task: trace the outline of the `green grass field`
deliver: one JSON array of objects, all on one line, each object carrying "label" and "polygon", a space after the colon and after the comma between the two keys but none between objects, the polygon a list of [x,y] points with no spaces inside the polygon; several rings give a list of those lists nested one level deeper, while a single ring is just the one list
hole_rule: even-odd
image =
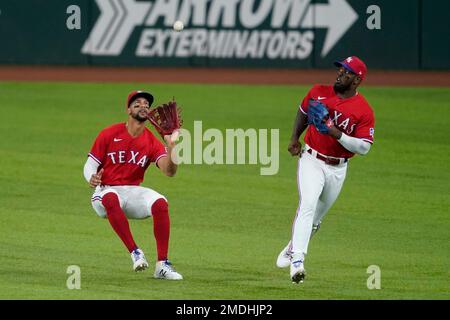
[{"label": "green grass field", "polygon": [[[361,88],[362,92],[373,106],[376,116],[375,143],[367,156],[354,158],[350,164],[346,182],[339,198],[326,217],[320,231],[312,241],[306,262],[307,280],[301,285],[291,284],[288,271],[275,268],[276,257],[287,242],[298,199],[296,185],[296,162],[286,150],[298,103],[309,87],[157,84],[4,83],[0,84],[0,153],[0,299],[395,299],[450,299],[450,192],[450,88]],[[151,268],[143,273],[132,273],[130,256],[107,221],[97,217],[90,205],[91,190],[83,178],[82,171],[86,156],[97,133],[110,124],[125,121],[125,97],[134,88],[146,88],[155,94],[157,104],[175,97],[183,108],[185,128],[192,129],[194,120],[203,120],[203,128],[280,128],[280,170],[276,176],[260,176],[260,165],[182,165],[175,178],[166,178],[153,165],[147,172],[144,184],[166,195],[170,202],[172,227],[171,233],[170,258],[185,280],[176,283],[152,279],[155,250],[151,219],[130,222],[135,238],[150,260]],[[66,289],[68,265],[78,265],[81,269],[81,290]],[[370,264],[381,267],[381,290],[368,290],[366,284]]]}]

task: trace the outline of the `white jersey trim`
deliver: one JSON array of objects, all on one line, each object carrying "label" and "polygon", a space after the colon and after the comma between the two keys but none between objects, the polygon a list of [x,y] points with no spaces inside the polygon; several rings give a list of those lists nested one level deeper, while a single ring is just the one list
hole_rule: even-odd
[{"label": "white jersey trim", "polygon": [[162,154],[156,158],[155,163],[157,163],[159,159],[163,157],[167,157],[167,154]]},{"label": "white jersey trim", "polygon": [[303,109],[301,105],[299,107],[301,112],[306,115],[308,114],[303,110]]},{"label": "white jersey trim", "polygon": [[90,154],[89,152],[88,157],[90,157],[94,160],[100,165],[102,164],[100,160],[98,160],[91,152]]},{"label": "white jersey trim", "polygon": [[157,163],[159,160],[160,159],[163,157],[167,157],[167,156],[166,152],[165,154],[162,154],[156,158],[155,163],[158,168],[159,168],[158,163]]}]

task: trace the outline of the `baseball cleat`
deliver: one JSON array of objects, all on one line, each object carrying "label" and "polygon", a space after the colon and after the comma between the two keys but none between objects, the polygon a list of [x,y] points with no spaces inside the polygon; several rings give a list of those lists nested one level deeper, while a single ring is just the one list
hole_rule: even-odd
[{"label": "baseball cleat", "polygon": [[167,260],[157,261],[154,274],[154,278],[160,279],[173,280],[181,280],[183,279],[182,275],[175,271],[175,270],[171,263]]},{"label": "baseball cleat", "polygon": [[136,271],[136,272],[145,270],[149,266],[147,261],[142,250],[138,248],[131,252],[131,258],[133,262],[133,270]]},{"label": "baseball cleat", "polygon": [[292,253],[289,249],[290,243],[290,241],[287,246],[279,253],[276,263],[277,267],[282,268],[290,267],[289,266],[291,263]]},{"label": "baseball cleat", "polygon": [[290,268],[290,274],[292,282],[298,284],[298,283],[302,283],[305,277],[306,273],[304,268],[304,264],[302,259],[299,259],[302,257],[299,255],[294,255],[292,259],[292,260]]}]

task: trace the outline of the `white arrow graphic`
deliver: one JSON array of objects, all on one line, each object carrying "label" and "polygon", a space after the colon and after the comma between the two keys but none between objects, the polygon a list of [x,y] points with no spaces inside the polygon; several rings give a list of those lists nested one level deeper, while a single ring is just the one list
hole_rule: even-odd
[{"label": "white arrow graphic", "polygon": [[326,56],[334,46],[354,23],[358,19],[358,15],[348,3],[346,0],[329,0],[329,4],[320,4],[310,5],[302,22],[301,26],[305,28],[328,28],[327,33],[321,54],[322,57]]},{"label": "white arrow graphic", "polygon": [[[135,27],[143,25],[146,16],[154,2],[148,2],[132,0],[95,0],[101,12],[100,16],[82,48],[82,53],[85,54],[109,56],[115,56],[120,55]],[[328,4],[321,4],[309,5],[306,10],[306,13],[300,25],[303,28],[326,28],[327,32],[321,55],[322,57],[326,56],[335,45],[355,22],[358,18],[357,14],[346,0],[328,0]],[[296,0],[299,1],[310,1],[308,0]]]},{"label": "white arrow graphic", "polygon": [[151,7],[151,3],[141,2],[136,2],[133,0],[95,0],[101,12],[101,14],[84,45],[82,49],[82,54],[118,56],[121,53],[135,27],[142,24],[147,13]]}]

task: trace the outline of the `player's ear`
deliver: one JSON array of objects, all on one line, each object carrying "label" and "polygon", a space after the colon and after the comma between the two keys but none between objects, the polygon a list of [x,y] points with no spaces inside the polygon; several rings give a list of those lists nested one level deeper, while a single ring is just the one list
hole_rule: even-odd
[{"label": "player's ear", "polygon": [[358,75],[354,78],[353,83],[356,87],[359,86],[362,80],[360,76],[359,77]]}]

